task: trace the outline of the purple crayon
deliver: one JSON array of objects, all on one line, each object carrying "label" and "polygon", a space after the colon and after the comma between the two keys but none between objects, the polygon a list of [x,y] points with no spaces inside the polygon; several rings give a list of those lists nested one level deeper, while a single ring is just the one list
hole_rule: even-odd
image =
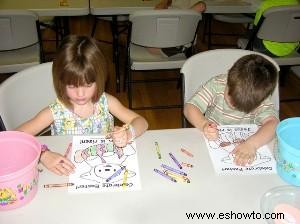
[{"label": "purple crayon", "polygon": [[172,159],[181,170],[183,168],[176,158],[174,156],[172,153],[169,153],[169,154]]},{"label": "purple crayon", "polygon": [[187,173],[184,172],[180,170],[178,170],[164,164],[163,164],[160,166],[168,170],[181,175],[186,176],[187,176]]},{"label": "purple crayon", "polygon": [[171,177],[159,170],[154,168],[154,171],[164,177],[172,181],[173,182],[177,182],[177,180],[175,180],[175,179]]}]

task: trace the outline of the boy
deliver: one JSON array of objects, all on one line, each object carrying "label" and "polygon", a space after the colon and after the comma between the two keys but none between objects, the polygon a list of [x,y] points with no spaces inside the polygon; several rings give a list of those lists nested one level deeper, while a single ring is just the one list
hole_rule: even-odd
[{"label": "boy", "polygon": [[218,138],[218,134],[217,125],[240,124],[256,124],[260,126],[258,131],[244,142],[238,145],[234,150],[235,158],[234,162],[238,165],[244,166],[252,163],[255,158],[256,150],[263,145],[269,142],[274,137],[276,125],[279,123],[278,117],[278,113],[275,109],[271,99],[271,95],[275,88],[278,81],[278,73],[275,66],[265,58],[259,55],[252,54],[242,57],[236,61],[227,74],[222,74],[214,77],[201,87],[198,91],[184,106],[184,115],[191,124],[202,131],[208,140],[214,140]]}]

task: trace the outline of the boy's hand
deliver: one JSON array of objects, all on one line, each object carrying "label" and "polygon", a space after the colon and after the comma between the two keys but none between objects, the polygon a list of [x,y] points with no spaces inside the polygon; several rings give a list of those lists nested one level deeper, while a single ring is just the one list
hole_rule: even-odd
[{"label": "boy's hand", "polygon": [[217,126],[215,123],[211,122],[206,122],[203,128],[203,132],[205,136],[208,140],[214,140],[218,139],[219,135],[218,131]]},{"label": "boy's hand", "polygon": [[250,142],[245,141],[235,147],[235,148],[232,152],[234,155],[234,162],[235,164],[240,166],[244,166],[248,164],[251,165],[254,160],[256,156],[256,148],[251,144],[248,143]]},{"label": "boy's hand", "polygon": [[48,169],[58,175],[64,175],[68,176],[70,173],[74,172],[75,166],[66,158],[60,154],[55,152],[49,151],[45,151],[42,155],[40,160],[43,165]]}]

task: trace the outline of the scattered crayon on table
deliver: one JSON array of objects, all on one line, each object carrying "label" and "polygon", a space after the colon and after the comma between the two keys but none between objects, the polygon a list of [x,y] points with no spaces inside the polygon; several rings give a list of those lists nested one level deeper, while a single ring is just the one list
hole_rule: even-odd
[{"label": "scattered crayon on table", "polygon": [[180,169],[182,169],[182,167],[180,163],[178,161],[171,152],[170,154],[169,152],[169,155],[171,158]]},{"label": "scattered crayon on table", "polygon": [[181,152],[182,152],[189,156],[189,157],[193,157],[194,155],[190,152],[187,150],[183,148],[181,148]]},{"label": "scattered crayon on table", "polygon": [[176,173],[184,176],[186,176],[188,175],[184,172],[180,170],[178,170],[169,166],[168,166],[164,164],[162,164],[161,167],[168,170]]},{"label": "scattered crayon on table", "polygon": [[181,165],[186,167],[193,168],[193,165],[188,163],[182,162]]},{"label": "scattered crayon on table", "polygon": [[56,184],[46,184],[45,183],[44,188],[50,188],[63,187],[67,187],[72,186],[75,184],[73,183],[60,183]]},{"label": "scattered crayon on table", "polygon": [[163,172],[159,170],[154,168],[154,171],[160,175],[166,178],[167,179],[171,180],[172,182],[176,182],[178,181],[173,178],[169,176]]},{"label": "scattered crayon on table", "polygon": [[156,143],[155,141],[155,145],[157,156],[158,154],[158,159],[159,159],[163,158],[161,156],[160,148],[157,141]]}]

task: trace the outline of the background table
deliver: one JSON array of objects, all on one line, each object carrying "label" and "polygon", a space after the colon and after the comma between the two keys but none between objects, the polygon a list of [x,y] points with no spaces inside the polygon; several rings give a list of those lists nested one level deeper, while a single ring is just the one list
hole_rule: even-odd
[{"label": "background table", "polygon": [[[152,9],[160,1],[158,0],[113,0],[115,1],[109,0],[90,0],[90,11],[92,15],[116,15],[129,14],[134,11],[139,10],[148,9]],[[207,6],[205,13],[254,13],[260,4],[261,0],[204,0]]]},{"label": "background table", "polygon": [[[174,129],[166,130],[147,131],[144,135],[137,139],[137,147],[142,187],[142,191],[110,193],[69,194],[66,188],[42,188],[43,184],[67,182],[67,178],[54,175],[45,170],[40,174],[39,189],[35,198],[27,205],[18,209],[0,213],[0,224],[14,224],[27,223],[36,224],[40,223],[47,224],[80,224],[84,223],[97,224],[101,223],[118,224],[137,224],[170,223],[174,224],[193,223],[265,223],[264,220],[252,219],[235,219],[222,220],[218,219],[188,220],[185,213],[203,212],[218,213],[260,212],[260,197],[268,190],[276,186],[286,185],[276,174],[270,175],[244,176],[218,176],[214,171],[202,134],[197,129]],[[172,164],[168,155],[170,151],[182,161],[193,163],[195,167],[191,169],[185,168],[192,183],[174,183],[160,176],[153,171],[154,168],[160,169],[161,162]],[[39,137],[40,142],[48,144],[50,148],[55,149],[63,153],[72,137],[55,136],[56,137]],[[192,159],[180,152],[181,147],[185,147],[195,155]],[[154,141],[159,143],[162,156],[162,160],[158,159],[155,149]]]},{"label": "background table", "polygon": [[64,0],[69,4],[64,6],[60,6],[60,2],[63,2],[63,0],[1,0],[0,3],[0,10],[11,10],[26,9],[31,10],[35,12],[40,16],[73,16],[88,15],[89,13],[89,0]]}]

